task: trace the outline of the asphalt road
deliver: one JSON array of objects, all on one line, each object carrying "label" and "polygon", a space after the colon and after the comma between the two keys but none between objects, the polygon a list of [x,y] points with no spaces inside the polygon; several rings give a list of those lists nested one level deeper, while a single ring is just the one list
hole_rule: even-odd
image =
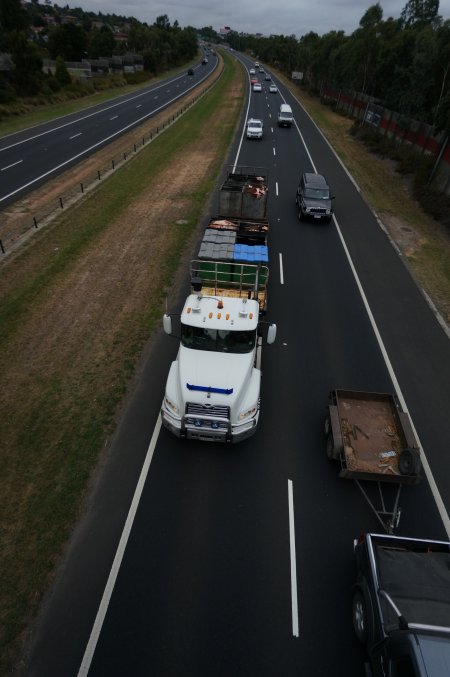
[{"label": "asphalt road", "polygon": [[187,71],[129,94],[117,97],[109,101],[5,137],[0,139],[0,210],[30,191],[89,156],[121,135],[128,132],[184,95],[208,77],[217,66],[217,56],[210,54],[207,65],[197,64],[194,68],[194,76],[188,76]]},{"label": "asphalt road", "polygon": [[[230,157],[241,164],[268,167],[270,174],[270,279],[268,319],[278,324],[277,343],[263,350],[262,410],[259,430],[254,437],[234,447],[182,441],[155,427],[169,365],[176,354],[177,342],[161,334],[148,349],[136,385],[106,459],[87,517],[80,525],[41,616],[26,674],[43,677],[150,675],[159,677],[363,675],[364,652],[354,637],[351,620],[351,590],[354,577],[353,541],[362,531],[380,531],[376,517],[352,480],[339,479],[337,466],[326,458],[323,425],[328,393],[333,387],[394,392],[404,398],[430,466],[419,485],[401,490],[402,515],[397,534],[431,538],[448,538],[436,501],[437,491],[447,511],[450,505],[449,441],[450,437],[449,340],[411,276],[352,181],[311,120],[282,85],[279,94],[252,94],[244,117],[263,117],[266,131],[261,142],[237,138]],[[295,194],[300,172],[315,169],[327,176],[335,195],[335,221],[329,225],[298,222]],[[278,129],[275,116],[282,96],[293,106],[296,123],[291,129]],[[292,535],[295,539],[297,591],[292,586]],[[173,301],[171,310],[179,312],[188,284]],[[132,498],[144,465],[134,502]]]}]

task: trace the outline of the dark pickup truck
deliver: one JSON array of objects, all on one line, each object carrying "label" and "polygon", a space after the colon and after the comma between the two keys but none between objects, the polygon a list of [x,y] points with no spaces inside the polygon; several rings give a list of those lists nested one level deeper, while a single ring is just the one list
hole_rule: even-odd
[{"label": "dark pickup truck", "polygon": [[354,629],[359,640],[366,645],[370,663],[366,665],[366,675],[389,677],[450,677],[450,543],[377,534],[364,534],[355,544],[357,576],[353,594],[352,612]]}]

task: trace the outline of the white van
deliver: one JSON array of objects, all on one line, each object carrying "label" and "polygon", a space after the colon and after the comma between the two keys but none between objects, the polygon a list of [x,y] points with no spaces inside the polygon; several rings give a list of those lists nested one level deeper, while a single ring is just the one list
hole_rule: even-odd
[{"label": "white van", "polygon": [[280,107],[278,114],[278,126],[284,126],[291,127],[293,120],[293,115],[291,106],[287,104],[283,103]]}]

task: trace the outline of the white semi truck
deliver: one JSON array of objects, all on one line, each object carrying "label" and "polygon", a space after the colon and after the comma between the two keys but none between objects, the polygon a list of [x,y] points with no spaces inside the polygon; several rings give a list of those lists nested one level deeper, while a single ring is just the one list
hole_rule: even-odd
[{"label": "white semi truck", "polygon": [[[171,364],[161,411],[163,425],[177,436],[193,439],[236,443],[256,433],[260,410],[260,386],[261,382],[260,355],[264,333],[266,343],[273,343],[276,336],[276,325],[263,322],[260,317],[266,302],[267,266],[200,260],[191,263],[193,293],[188,296],[181,314],[181,340],[176,360]],[[172,317],[166,313],[163,322],[165,333],[172,334]]]}]

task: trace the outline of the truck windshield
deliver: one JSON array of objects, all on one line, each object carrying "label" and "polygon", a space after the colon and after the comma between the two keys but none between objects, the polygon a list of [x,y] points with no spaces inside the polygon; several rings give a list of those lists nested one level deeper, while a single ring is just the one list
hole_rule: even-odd
[{"label": "truck windshield", "polygon": [[329,199],[329,190],[325,188],[323,189],[316,189],[309,188],[305,189],[305,196],[306,198],[315,199]]},{"label": "truck windshield", "polygon": [[225,330],[220,330],[201,327],[195,327],[183,324],[181,326],[181,342],[184,347],[193,349],[220,352],[241,353],[247,353],[252,351],[254,347],[256,339],[256,329],[247,331]]}]

